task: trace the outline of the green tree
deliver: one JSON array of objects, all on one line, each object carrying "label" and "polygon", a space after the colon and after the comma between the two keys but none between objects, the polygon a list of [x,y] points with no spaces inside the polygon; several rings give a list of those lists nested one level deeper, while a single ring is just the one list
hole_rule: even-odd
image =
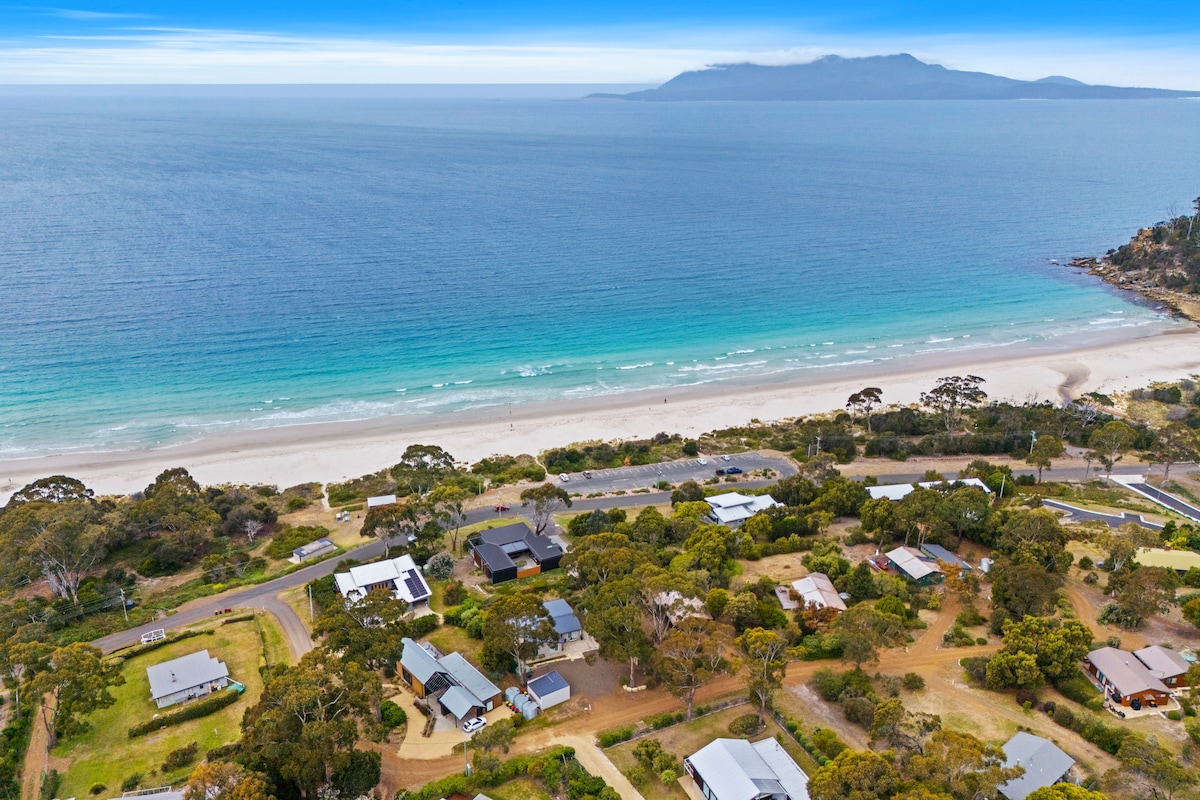
[{"label": "green tree", "polygon": [[789,657],[789,648],[786,640],[776,632],[759,628],[750,628],[735,641],[742,653],[746,671],[746,686],[751,699],[759,703],[759,721],[764,719],[767,707],[771,705],[774,695],[782,686]]},{"label": "green tree", "polygon": [[715,587],[708,592],[705,598],[705,605],[711,619],[715,621],[721,618],[730,602],[730,595],[726,589],[719,587]]},{"label": "green tree", "polygon": [[1054,608],[1062,579],[1061,575],[1049,573],[1040,563],[1021,563],[1000,566],[992,571],[993,632],[1001,633],[1003,622],[1007,619],[1021,620],[1028,616],[1041,616],[1048,613]]},{"label": "green tree", "polygon": [[574,572],[576,585],[586,587],[612,581],[633,573],[638,567],[651,561],[651,556],[643,547],[634,544],[627,535],[619,533],[599,533],[579,540],[563,558],[562,565],[568,573]]},{"label": "green tree", "polygon": [[79,480],[63,475],[56,475],[39,479],[15,492],[9,499],[4,510],[10,510],[25,503],[36,502],[58,503],[83,500],[91,500],[94,496],[93,490],[89,489]]},{"label": "green tree", "polygon": [[1061,440],[1056,437],[1048,435],[1039,436],[1025,459],[1026,463],[1037,468],[1038,472],[1037,482],[1041,483],[1043,470],[1052,468],[1052,460],[1063,456],[1065,451]]},{"label": "green tree", "polygon": [[1163,800],[1171,800],[1180,792],[1196,784],[1200,778],[1195,770],[1182,763],[1174,752],[1161,746],[1154,735],[1131,733],[1123,739],[1116,756],[1127,772],[1140,776],[1149,782],[1141,788],[1151,797]]},{"label": "green tree", "polygon": [[246,766],[267,775],[280,788],[286,788],[303,798],[315,797],[318,789],[331,783],[336,772],[351,762],[353,747],[360,737],[374,730],[382,698],[382,685],[378,675],[354,662],[341,659],[322,647],[304,655],[296,665],[282,668],[268,681],[258,702],[246,711],[243,721],[242,758]]},{"label": "green tree", "polygon": [[1038,666],[1036,657],[1029,653],[1018,651],[999,651],[988,660],[986,670],[986,687],[995,690],[1007,688],[1034,689],[1043,683],[1043,675]]},{"label": "green tree", "polygon": [[486,663],[497,664],[502,662],[496,656],[511,658],[515,662],[518,675],[524,685],[527,679],[526,663],[536,655],[540,647],[558,640],[552,620],[541,601],[532,595],[515,593],[496,597],[485,610],[483,633],[483,658]]},{"label": "green tree", "polygon": [[1029,794],[1025,800],[1108,800],[1106,795],[1069,783],[1058,783],[1053,785],[1040,788]]},{"label": "green tree", "polygon": [[1024,774],[1024,767],[1005,767],[1005,753],[999,746],[985,743],[969,733],[942,729],[933,734],[922,752],[911,757],[907,765],[909,774],[916,779],[941,788],[957,800],[972,800],[997,797],[997,786]]},{"label": "green tree", "polygon": [[79,606],[79,586],[89,572],[108,552],[110,530],[104,523],[100,506],[90,500],[68,500],[56,502],[38,500],[19,504],[0,516],[0,543],[8,554],[11,565],[19,576],[42,575],[54,594]]},{"label": "green tree", "polygon": [[686,719],[692,719],[695,695],[701,686],[716,676],[736,671],[737,663],[726,656],[728,644],[713,621],[695,617],[686,617],[665,637],[656,652],[656,668],[665,685],[687,704]]},{"label": "green tree", "polygon": [[874,577],[867,561],[861,561],[850,570],[847,577],[846,590],[855,602],[870,599],[874,593]]},{"label": "green tree", "polygon": [[875,387],[865,387],[865,388],[849,396],[846,407],[851,413],[860,412],[865,416],[865,427],[869,434],[871,428],[871,411],[881,404],[882,389]]},{"label": "green tree", "polygon": [[458,553],[458,543],[461,527],[465,520],[464,505],[471,495],[463,488],[450,484],[437,487],[431,491],[427,499],[433,518],[451,537],[451,553]]},{"label": "green tree", "polygon": [[1140,567],[1111,576],[1109,588],[1116,596],[1116,619],[1123,627],[1138,628],[1150,617],[1167,611],[1175,596],[1177,581],[1175,573],[1164,568]]},{"label": "green tree", "polygon": [[220,761],[205,761],[196,767],[189,777],[184,794],[184,800],[274,800],[269,788],[262,776],[250,772],[236,762]]},{"label": "green tree", "polygon": [[900,777],[890,762],[877,753],[866,751],[845,750],[829,763],[819,769],[811,776],[808,786],[809,794],[812,800],[886,800],[894,795],[900,785]]},{"label": "green tree", "polygon": [[390,473],[393,478],[408,488],[411,493],[423,499],[438,484],[443,477],[454,470],[454,462],[453,457],[439,446],[414,444],[407,447],[398,463],[391,468]]},{"label": "green tree", "polygon": [[919,543],[924,539],[930,528],[936,526],[939,521],[938,513],[943,501],[941,493],[933,489],[917,487],[896,504],[893,517],[897,530],[904,534],[904,542],[906,547],[915,533]]},{"label": "green tree", "polygon": [[1007,621],[1003,627],[1003,638],[1005,650],[1009,652],[1023,652],[1033,656],[1041,673],[1052,681],[1075,674],[1078,669],[1078,665],[1090,650],[1093,633],[1090,628],[1079,620],[1061,620],[1027,615],[1019,622]]},{"label": "green tree", "polygon": [[632,576],[591,585],[585,594],[582,605],[588,611],[584,618],[584,627],[596,640],[599,645],[601,655],[611,660],[626,661],[629,665],[629,686],[637,685],[635,679],[635,668],[640,661],[651,656],[653,649],[643,624],[642,601],[638,583]]},{"label": "green tree", "polygon": [[959,424],[964,410],[978,405],[987,399],[987,394],[979,387],[985,382],[983,378],[971,375],[965,376],[954,376],[939,378],[933,389],[920,395],[920,404],[941,417],[948,433],[952,432]]},{"label": "green tree", "polygon": [[872,743],[882,742],[890,748],[898,750],[903,758],[915,753],[923,754],[925,743],[929,735],[941,729],[941,720],[937,715],[908,712],[899,698],[891,698],[879,704],[876,708],[870,732]]},{"label": "green tree", "polygon": [[1014,564],[1029,563],[1039,564],[1053,572],[1064,572],[1070,561],[1070,556],[1065,551],[1067,537],[1056,517],[1043,507],[1028,511],[1021,510],[1009,513],[1001,528],[1001,533],[996,548],[1008,555]]},{"label": "green tree", "polygon": [[1183,422],[1174,421],[1169,423],[1156,433],[1154,445],[1145,458],[1153,463],[1160,463],[1164,466],[1163,484],[1168,483],[1171,465],[1200,460],[1200,443],[1197,438],[1197,432]]},{"label": "green tree", "polygon": [[115,701],[109,691],[112,686],[123,685],[124,680],[117,667],[106,664],[99,649],[83,643],[75,643],[64,647],[54,648],[33,665],[29,689],[34,696],[42,698],[41,709],[48,736],[48,749],[52,749],[60,739],[86,730],[89,724],[82,718],[94,711],[111,706]]},{"label": "green tree", "polygon": [[704,501],[705,497],[704,489],[695,480],[689,480],[678,485],[673,491],[671,497],[671,505],[675,506],[681,503],[688,502],[697,502]]},{"label": "green tree", "polygon": [[1107,474],[1111,475],[1114,464],[1121,459],[1121,454],[1135,443],[1138,433],[1129,424],[1119,420],[1113,420],[1094,430],[1089,438],[1089,445],[1095,453],[1098,461],[1104,465]]},{"label": "green tree", "polygon": [[936,514],[942,523],[956,534],[960,548],[965,535],[969,535],[974,540],[978,540],[985,529],[991,516],[991,498],[978,486],[961,486],[952,491],[939,502]]},{"label": "green tree", "polygon": [[405,618],[408,611],[408,602],[396,598],[390,590],[378,589],[353,602],[335,602],[317,618],[313,632],[322,637],[325,645],[333,651],[341,653],[342,658],[362,664],[374,669],[380,669],[393,664],[399,658],[403,648],[402,639],[412,635],[412,626]]},{"label": "green tree", "polygon": [[868,604],[856,604],[838,616],[833,623],[832,629],[838,636],[842,646],[842,659],[855,665],[856,670],[860,670],[863,663],[873,663],[877,658],[879,648],[898,642],[903,634],[903,621],[895,615],[882,613]]},{"label": "green tree", "polygon": [[535,533],[541,534],[549,524],[555,512],[562,507],[571,508],[572,500],[565,490],[551,483],[546,483],[539,486],[524,490],[520,496],[524,508],[532,506],[531,520],[534,524]]},{"label": "green tree", "polygon": [[452,577],[456,562],[456,560],[451,553],[443,551],[432,556],[426,565],[428,573],[431,577],[437,580],[447,580]]},{"label": "green tree", "polygon": [[515,740],[515,726],[511,718],[492,723],[473,734],[470,740],[470,745],[472,749],[490,753],[494,749],[498,749],[507,754]]}]

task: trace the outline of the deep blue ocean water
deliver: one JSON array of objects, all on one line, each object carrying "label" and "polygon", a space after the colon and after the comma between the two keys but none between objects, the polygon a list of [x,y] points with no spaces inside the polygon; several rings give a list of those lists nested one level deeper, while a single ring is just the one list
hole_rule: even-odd
[{"label": "deep blue ocean water", "polygon": [[448,413],[489,406],[790,374],[817,379],[832,365],[889,361],[943,349],[1058,346],[1162,323],[1161,316],[1052,261],[1115,248],[1140,227],[1186,209],[1199,191],[1200,102],[672,103],[311,97],[0,96],[0,455],[152,446],[232,429],[400,414]]}]

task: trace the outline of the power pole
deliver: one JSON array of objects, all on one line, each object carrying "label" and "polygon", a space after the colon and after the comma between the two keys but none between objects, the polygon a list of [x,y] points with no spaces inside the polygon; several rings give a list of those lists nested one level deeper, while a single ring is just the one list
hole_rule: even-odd
[{"label": "power pole", "polygon": [[1031,437],[1030,454],[1032,454],[1035,445],[1037,440],[1037,435],[1036,431],[1031,431]]},{"label": "power pole", "polygon": [[310,625],[312,625],[314,621],[313,602],[311,584],[307,587],[308,591],[309,606],[310,616]]},{"label": "power pole", "polygon": [[121,606],[126,624],[130,623],[129,622],[125,597],[123,588],[120,589]]}]

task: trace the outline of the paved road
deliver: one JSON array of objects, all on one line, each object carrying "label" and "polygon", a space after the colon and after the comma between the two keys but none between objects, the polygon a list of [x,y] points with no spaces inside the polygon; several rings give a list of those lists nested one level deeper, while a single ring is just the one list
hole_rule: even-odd
[{"label": "paved road", "polygon": [[1124,483],[1127,487],[1148,497],[1163,506],[1178,513],[1186,518],[1196,521],[1200,521],[1200,510],[1189,504],[1157,488],[1145,483]]},{"label": "paved road", "polygon": [[[1104,477],[1103,470],[1093,466],[1090,470],[1086,467],[1063,467],[1043,472],[1043,481],[1082,481],[1086,479],[1098,479]],[[876,476],[879,484],[911,483],[925,480],[924,473],[881,473]],[[1146,467],[1135,467],[1114,468],[1113,476],[1145,475]],[[1037,475],[1037,470],[1033,468],[1018,468],[1013,466],[1013,475]],[[947,480],[953,480],[958,475],[946,474]],[[862,476],[851,476],[860,481]]]},{"label": "paved road", "polygon": [[700,464],[698,459],[688,459],[669,462],[592,471],[590,479],[584,477],[583,473],[570,473],[566,482],[553,475],[556,483],[571,493],[613,492],[655,487],[661,480],[676,484],[691,480],[701,482],[714,477],[717,469],[736,467],[748,472],[765,468],[771,469],[779,476],[787,476],[796,473],[794,465],[785,457],[752,452],[728,455],[729,460],[725,461],[719,456],[704,456],[705,464]]},{"label": "paved road", "polygon": [[1068,512],[1071,522],[1099,521],[1113,528],[1118,528],[1125,524],[1132,522],[1151,530],[1161,530],[1163,526],[1148,522],[1141,515],[1130,512],[1124,512],[1119,515],[1104,514],[1092,511],[1050,499],[1042,499],[1042,505]]}]

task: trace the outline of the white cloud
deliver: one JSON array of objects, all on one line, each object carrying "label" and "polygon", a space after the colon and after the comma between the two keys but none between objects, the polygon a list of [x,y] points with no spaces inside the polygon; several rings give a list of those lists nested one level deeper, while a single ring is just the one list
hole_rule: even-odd
[{"label": "white cloud", "polygon": [[46,8],[44,12],[61,18],[80,21],[105,21],[123,19],[149,18],[149,15],[136,13],[102,12],[88,10],[57,8]]},{"label": "white cloud", "polygon": [[1091,83],[1200,89],[1200,48],[1181,42],[1139,41],[1040,41],[993,37],[910,37],[903,39],[817,38],[785,31],[678,31],[660,35],[649,31],[625,31],[629,38],[606,41],[571,39],[525,43],[456,43],[292,36],[275,33],[142,27],[109,29],[100,35],[47,38],[38,42],[0,42],[0,83],[655,83],[706,64],[745,61],[770,64],[799,63],[831,52],[851,56],[904,51],[951,68],[987,71],[1018,78],[1037,78],[1059,73]]}]

